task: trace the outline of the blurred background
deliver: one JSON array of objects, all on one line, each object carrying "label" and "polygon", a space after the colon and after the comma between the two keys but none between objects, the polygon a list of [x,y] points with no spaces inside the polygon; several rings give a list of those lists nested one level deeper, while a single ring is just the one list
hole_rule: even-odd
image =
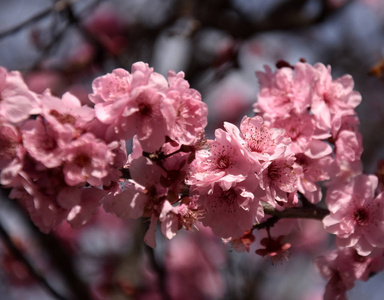
[{"label": "blurred background", "polygon": [[[145,61],[158,72],[166,76],[168,70],[183,71],[192,87],[200,91],[209,108],[208,138],[225,120],[237,124],[245,114],[252,116],[252,105],[257,99],[258,86],[255,71],[263,70],[264,65],[274,66],[278,60],[284,60],[293,65],[302,58],[311,64],[318,62],[331,65],[333,79],[348,73],[354,77],[356,90],[362,94],[363,101],[357,109],[364,144],[363,161],[365,173],[376,173],[378,160],[384,159],[384,0],[103,0],[16,0],[12,1],[0,0],[0,65],[8,69],[21,71],[30,89],[39,93],[48,88],[58,97],[69,90],[85,103],[91,105],[88,97],[93,79],[117,68],[130,69],[133,62]],[[7,235],[49,283],[66,299],[268,299],[276,300],[322,299],[325,283],[314,268],[312,261],[317,255],[324,255],[332,244],[319,221],[304,221],[291,232],[290,258],[274,265],[254,253],[255,249],[251,248],[250,253],[237,253],[204,228],[191,232],[180,232],[171,242],[158,237],[158,247],[153,251],[143,245],[142,239],[145,228],[141,220],[134,222],[123,221],[102,212],[80,230],[73,230],[65,223],[49,236],[41,234],[13,201],[8,200],[4,191],[0,205],[0,221],[6,235],[2,234],[0,278],[0,299],[60,299],[29,272],[4,242]],[[383,275],[378,274],[365,283],[358,283],[348,294],[348,299],[381,299],[384,292]]]}]

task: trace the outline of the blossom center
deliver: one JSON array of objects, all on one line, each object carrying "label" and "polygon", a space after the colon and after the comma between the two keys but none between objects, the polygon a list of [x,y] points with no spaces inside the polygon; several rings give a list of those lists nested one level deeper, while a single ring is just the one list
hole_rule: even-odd
[{"label": "blossom center", "polygon": [[280,167],[273,161],[268,168],[268,178],[273,181],[279,179],[281,176],[280,171]]},{"label": "blossom center", "polygon": [[55,139],[46,135],[42,137],[41,136],[40,142],[41,143],[39,143],[42,150],[49,152],[55,150],[57,147],[57,143]]},{"label": "blossom center", "polygon": [[221,194],[221,199],[225,201],[229,206],[234,204],[237,197],[237,196],[236,192],[232,189],[229,190],[225,191],[224,190]]},{"label": "blossom center", "polygon": [[223,155],[219,157],[216,163],[218,169],[223,170],[228,168],[231,164],[230,160],[228,156],[223,156]]},{"label": "blossom center", "polygon": [[323,99],[327,106],[332,106],[334,101],[334,99],[330,93],[329,92],[325,92],[323,95]]},{"label": "blossom center", "polygon": [[145,116],[150,116],[152,112],[152,108],[151,107],[148,103],[142,103],[144,102],[140,103],[139,102],[138,108],[140,115]]},{"label": "blossom center", "polygon": [[299,136],[300,132],[297,127],[296,128],[293,124],[291,127],[287,128],[286,132],[289,138],[290,136],[291,140],[296,141]]},{"label": "blossom center", "polygon": [[369,215],[367,211],[363,208],[358,208],[354,213],[354,218],[357,224],[363,226],[368,224],[369,219]]},{"label": "blossom center", "polygon": [[83,168],[91,164],[92,160],[87,154],[83,153],[82,153],[78,155],[77,155],[74,160],[74,165],[75,163],[78,167]]},{"label": "blossom center", "polygon": [[182,216],[182,223],[183,227],[187,230],[191,230],[198,219],[198,213],[194,211],[190,210],[188,210],[188,212]]},{"label": "blossom center", "polygon": [[4,157],[8,159],[12,159],[15,156],[17,144],[13,142],[12,142],[3,135],[0,135],[0,157]]},{"label": "blossom center", "polygon": [[310,169],[310,167],[312,163],[312,159],[311,159],[304,154],[303,153],[299,153],[295,155],[296,157],[296,163],[300,165],[302,168],[304,173],[307,173]]},{"label": "blossom center", "polygon": [[54,116],[61,124],[75,124],[76,120],[76,118],[69,114],[62,114],[55,110],[51,110],[50,113],[50,115]]},{"label": "blossom center", "polygon": [[247,140],[248,146],[251,150],[251,151],[261,153],[265,151],[274,144],[267,129],[263,127],[258,130],[259,129],[252,130],[250,135]]}]

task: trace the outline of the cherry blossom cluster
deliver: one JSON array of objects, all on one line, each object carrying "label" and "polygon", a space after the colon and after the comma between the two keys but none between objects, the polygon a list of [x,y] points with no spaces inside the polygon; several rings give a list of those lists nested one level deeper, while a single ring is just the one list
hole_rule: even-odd
[{"label": "cherry blossom cluster", "polygon": [[[355,280],[367,280],[369,276],[384,268],[383,262],[384,236],[384,195],[375,175],[362,174],[361,156],[362,152],[362,137],[358,130],[359,121],[355,111],[356,106],[361,102],[361,95],[353,89],[353,80],[349,74],[336,79],[331,78],[331,69],[321,64],[311,65],[301,62],[293,66],[284,66],[273,73],[269,67],[263,72],[257,72],[260,85],[258,101],[254,106],[256,113],[263,117],[266,123],[274,128],[281,128],[285,130],[285,136],[291,138],[289,147],[295,158],[293,163],[285,162],[284,166],[290,166],[297,179],[295,192],[299,192],[302,206],[316,204],[322,199],[320,182],[326,189],[325,202],[329,214],[323,218],[323,225],[326,231],[335,235],[337,249],[324,258],[319,258],[316,263],[323,276],[329,279],[325,299],[344,299],[346,290],[352,288]],[[280,206],[286,207],[297,204],[296,200],[292,202],[278,202]],[[281,243],[280,252],[284,250],[285,244]]]},{"label": "cherry blossom cluster", "polygon": [[[11,188],[10,197],[18,199],[28,212],[33,222],[44,232],[48,232],[55,228],[65,219],[75,227],[85,224],[102,203],[107,210],[119,215],[132,216],[137,210],[136,217],[151,215],[151,211],[156,212],[160,211],[156,206],[166,206],[164,201],[173,193],[176,200],[182,180],[179,177],[186,162],[182,154],[173,156],[173,160],[166,161],[175,170],[166,171],[164,163],[146,167],[154,161],[141,155],[145,153],[156,155],[163,148],[174,148],[187,153],[201,140],[206,123],[207,109],[198,92],[190,88],[182,73],[169,72],[168,79],[157,73],[146,64],[140,62],[133,65],[131,73],[121,69],[114,70],[112,73],[95,79],[93,83],[93,92],[89,97],[95,107],[82,106],[76,97],[68,93],[64,94],[61,99],[54,96],[48,90],[41,94],[35,94],[28,89],[19,73],[1,68],[0,88],[1,96],[0,106],[1,126],[0,136],[1,154],[1,183],[4,187]],[[130,190],[150,196],[152,202],[145,204],[145,200],[139,197],[138,206],[126,207],[125,211],[115,210],[136,198],[129,198],[116,205],[119,199],[125,196],[124,190]],[[127,163],[126,140],[135,139],[135,150]],[[128,163],[133,181],[123,179],[128,169],[123,167]],[[151,179],[145,173],[136,175],[137,172],[147,172],[156,176]],[[158,193],[146,192],[151,189],[150,182]],[[165,182],[161,185],[160,177]],[[147,179],[148,184],[142,182]],[[138,207],[145,208],[145,212]]]},{"label": "cherry blossom cluster", "polygon": [[18,71],[8,72],[1,67],[1,100],[0,104],[1,126],[0,138],[1,150],[1,185],[12,188],[10,197],[19,199],[28,212],[33,222],[44,232],[48,232],[58,226],[65,218],[75,227],[82,225],[90,218],[100,204],[100,199],[105,193],[99,186],[108,185],[119,180],[121,174],[117,167],[125,163],[126,156],[125,143],[117,141],[107,141],[98,137],[100,132],[96,133],[93,129],[93,124],[95,120],[95,112],[91,107],[81,106],[80,101],[68,92],[60,99],[51,95],[49,91],[39,94],[32,93],[24,83]]},{"label": "cherry blossom cluster", "polygon": [[187,182],[191,187],[191,194],[198,196],[198,203],[204,210],[203,224],[212,228],[217,235],[223,238],[238,238],[256,222],[261,223],[265,218],[263,207],[267,204],[278,210],[301,205],[299,195],[311,204],[317,204],[322,198],[321,187],[319,183],[327,181],[331,185],[343,182],[362,169],[360,159],[362,151],[361,136],[357,129],[358,121],[354,108],[361,102],[361,95],[354,91],[352,78],[347,75],[335,80],[331,78],[330,69],[321,64],[313,66],[306,63],[299,63],[294,66],[282,67],[274,73],[268,66],[264,72],[257,72],[260,85],[258,100],[254,106],[256,114],[253,118],[245,116],[242,120],[239,128],[229,123],[224,123],[224,129],[216,129],[215,139],[207,141],[208,148],[197,151],[196,158],[191,165]]},{"label": "cherry blossom cluster", "polygon": [[[207,124],[207,107],[198,91],[192,89],[184,78],[184,73],[169,72],[167,78],[157,73],[145,63],[140,62],[133,64],[131,72],[118,68],[94,80],[89,98],[94,107],[84,105],[72,94],[66,93],[60,98],[52,95],[49,90],[39,94],[31,92],[18,72],[0,68],[0,184],[11,189],[10,197],[17,199],[28,212],[33,222],[44,232],[50,232],[66,219],[74,228],[85,224],[100,206],[121,218],[147,218],[150,222],[143,241],[151,247],[156,247],[155,231],[159,223],[163,235],[171,240],[181,228],[191,230],[201,224],[212,229],[213,233],[232,245],[237,251],[248,250],[256,242],[263,248],[255,250],[257,254],[273,258],[285,258],[292,245],[284,238],[288,233],[272,236],[270,228],[279,226],[279,212],[293,212],[288,218],[299,218],[294,209],[328,211],[322,221],[325,230],[336,236],[337,249],[328,256],[317,260],[320,271],[329,281],[326,294],[329,300],[336,294],[341,297],[352,287],[355,280],[366,280],[370,274],[381,269],[384,246],[384,197],[376,176],[363,174],[360,158],[363,150],[358,118],[355,109],[361,101],[361,95],[355,91],[352,76],[346,75],[333,80],[330,68],[318,63],[313,66],[302,61],[293,66],[280,62],[276,71],[266,66],[264,72],[257,72],[260,88],[254,108],[255,117],[243,116],[239,126],[225,122],[223,127],[215,130],[214,139],[206,139],[204,129]],[[129,139],[133,141],[133,150],[128,155],[125,144]],[[256,229],[261,233],[257,237],[253,236]]]}]

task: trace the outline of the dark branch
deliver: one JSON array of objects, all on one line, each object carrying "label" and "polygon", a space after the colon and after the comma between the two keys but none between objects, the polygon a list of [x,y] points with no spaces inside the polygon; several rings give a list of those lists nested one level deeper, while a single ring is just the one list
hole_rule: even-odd
[{"label": "dark branch", "polygon": [[[74,259],[70,253],[63,246],[60,240],[51,234],[45,234],[41,232],[31,220],[27,212],[19,205],[17,201],[13,201],[9,199],[8,194],[9,191],[2,188],[0,190],[0,194],[2,201],[7,201],[9,205],[18,210],[23,216],[26,224],[31,229],[33,236],[36,240],[38,245],[43,249],[49,258],[52,265],[64,280],[66,284],[66,288],[70,291],[71,295],[70,300],[88,300],[92,299],[88,287],[79,276],[74,264]],[[63,297],[58,299],[64,299]]]},{"label": "dark branch", "polygon": [[263,208],[265,214],[273,216],[260,223],[255,224],[252,228],[252,230],[257,229],[257,230],[264,229],[268,229],[272,227],[281,219],[287,218],[302,219],[310,219],[321,220],[330,213],[327,209],[321,208],[316,206],[312,204],[301,207],[293,207],[285,208],[284,210],[280,211],[274,208],[271,204],[263,202],[262,204]]},{"label": "dark branch", "polygon": [[65,300],[66,298],[58,293],[48,282],[32,265],[29,261],[15,245],[5,229],[3,227],[0,223],[0,235],[2,240],[14,257],[18,260],[23,263],[23,264],[29,272],[46,291],[52,295],[55,299]]},{"label": "dark branch", "polygon": [[329,214],[329,211],[326,209],[318,207],[314,205],[309,207],[295,207],[285,208],[284,210],[280,211],[276,209],[271,205],[268,203],[263,203],[263,205],[264,213],[273,216],[280,218],[298,218],[313,219],[322,220],[325,216]]},{"label": "dark branch", "polygon": [[167,276],[165,268],[157,262],[154,251],[154,249],[146,245],[145,244],[146,253],[147,251],[152,267],[157,274],[158,276],[160,293],[161,293],[163,300],[167,300],[171,299],[168,293],[168,290],[166,286],[166,280]]},{"label": "dark branch", "polygon": [[[30,220],[30,226],[34,231],[35,237],[36,235],[38,241],[42,248],[46,251],[50,258],[52,263],[56,268],[60,274],[64,279],[68,288],[71,292],[71,300],[88,300],[92,299],[89,289],[87,285],[80,277],[74,263],[75,263],[74,257],[66,250],[60,240],[52,234],[43,234]],[[30,219],[26,217],[28,221]]]},{"label": "dark branch", "polygon": [[52,8],[49,8],[45,10],[28,19],[21,23],[13,27],[2,32],[0,32],[0,39],[5,37],[6,36],[16,33],[21,30],[25,27],[32,23],[40,20],[47,16],[52,12]]}]

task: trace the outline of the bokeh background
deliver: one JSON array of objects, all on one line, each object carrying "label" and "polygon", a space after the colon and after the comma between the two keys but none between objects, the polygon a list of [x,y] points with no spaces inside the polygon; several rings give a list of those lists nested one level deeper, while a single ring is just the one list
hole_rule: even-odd
[{"label": "bokeh background", "polygon": [[[200,91],[209,108],[208,138],[226,121],[236,124],[245,115],[253,116],[252,105],[257,99],[258,86],[255,71],[263,70],[264,65],[274,66],[279,59],[294,64],[302,58],[312,64],[319,62],[331,65],[334,78],[350,73],[355,81],[355,87],[362,95],[363,101],[357,109],[364,144],[363,161],[365,173],[376,173],[378,160],[384,159],[384,0],[103,0],[12,0],[0,0],[0,65],[8,69],[21,71],[30,89],[39,93],[49,88],[57,97],[70,90],[85,104],[91,104],[87,98],[93,79],[117,68],[130,69],[133,62],[145,61],[158,72],[166,76],[168,70],[183,71],[192,87]],[[143,245],[142,239],[146,224],[141,221],[127,222],[101,212],[81,230],[73,230],[65,224],[49,235],[40,234],[14,202],[8,200],[4,190],[0,204],[0,222],[13,241],[52,285],[69,299],[251,299],[293,300],[300,299],[322,299],[325,283],[311,263],[316,256],[325,254],[332,246],[332,241],[321,229],[321,223],[317,221],[304,221],[291,234],[292,247],[289,260],[274,265],[255,254],[253,247],[249,253],[238,253],[225,245],[204,228],[191,232],[181,233],[170,242],[158,237],[158,246],[153,252]],[[0,299],[56,299],[34,279],[6,246],[0,246]],[[378,274],[365,283],[358,283],[348,294],[348,299],[382,299],[384,292],[383,275]]]}]

